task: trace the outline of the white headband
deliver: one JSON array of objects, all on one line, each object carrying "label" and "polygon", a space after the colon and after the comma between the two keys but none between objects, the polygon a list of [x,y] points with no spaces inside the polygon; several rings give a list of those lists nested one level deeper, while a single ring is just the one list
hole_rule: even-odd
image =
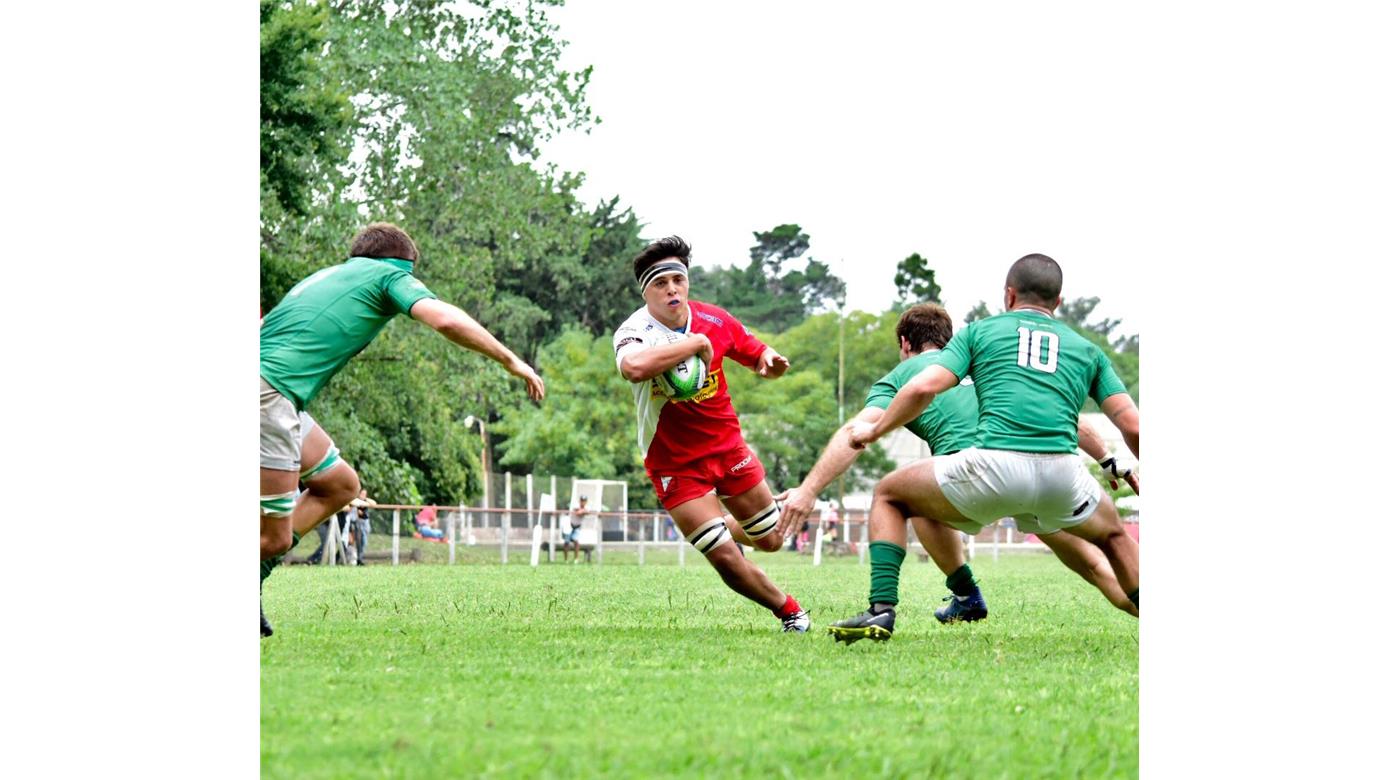
[{"label": "white headband", "polygon": [[684,276],[688,279],[688,270],[685,265],[678,261],[667,261],[655,264],[647,269],[639,280],[639,286],[641,290],[645,290],[649,283],[659,276],[672,273],[678,273]]}]

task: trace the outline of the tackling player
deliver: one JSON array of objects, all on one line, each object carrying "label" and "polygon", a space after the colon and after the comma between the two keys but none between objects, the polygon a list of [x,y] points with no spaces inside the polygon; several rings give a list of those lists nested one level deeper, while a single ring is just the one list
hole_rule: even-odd
[{"label": "tackling player", "polygon": [[[979,403],[978,446],[910,463],[880,480],[872,504],[872,527],[898,525],[903,516],[933,518],[970,534],[1006,515],[1017,517],[1020,526],[1046,538],[1061,529],[1101,549],[1134,609],[1138,604],[1138,546],[1125,531],[1112,502],[1074,453],[1078,442],[1078,410],[1090,395],[1119,430],[1135,457],[1138,453],[1138,410],[1102,351],[1051,315],[1061,302],[1062,271],[1052,258],[1035,253],[1019,259],[1008,272],[1004,299],[1007,312],[969,324],[898,391],[878,420],[856,420],[847,427],[849,446],[859,450],[896,427],[912,422],[937,396],[953,389],[965,375],[975,379]],[[1132,480],[1113,460],[1103,460],[1113,476]]]},{"label": "tackling player", "polygon": [[[834,434],[825,451],[801,484],[776,497],[783,503],[779,530],[785,534],[795,529],[811,511],[817,494],[854,463],[860,451],[847,446],[846,431],[855,421],[877,422],[901,386],[932,362],[952,336],[952,320],[941,306],[926,303],[912,306],[902,314],[895,328],[902,362],[869,389],[864,409]],[[878,519],[897,521],[893,526],[872,523],[870,530],[871,578],[869,610],[833,625],[828,631],[847,642],[866,637],[878,640],[888,639],[894,629],[900,568],[905,557],[907,533],[903,516],[882,516]],[[966,560],[959,532],[933,518],[908,517],[922,545],[947,578],[945,583],[952,593],[947,606],[934,612],[939,622],[974,621],[987,617],[987,606]],[[949,455],[975,445],[978,416],[977,394],[971,381],[967,379],[941,395],[905,427],[928,444],[933,455]],[[1100,589],[1111,602],[1134,615],[1136,610],[1118,585],[1105,557],[1092,544],[1066,534],[1042,531],[1040,538],[1067,566]],[[1096,460],[1105,461],[1106,444],[1086,425],[1080,424],[1080,445]],[[1021,531],[1035,533],[1021,520]],[[1136,489],[1136,478],[1123,473]]]},{"label": "tackling player", "polygon": [[[316,394],[398,314],[408,314],[455,343],[498,361],[512,374],[524,380],[529,398],[541,400],[545,385],[533,370],[460,308],[440,301],[412,274],[419,250],[406,232],[391,223],[373,223],[354,237],[348,261],[316,272],[297,283],[263,320],[260,333],[260,469],[261,583],[295,542],[355,497],[359,489],[358,475],[340,457],[333,443],[303,410]],[[265,616],[260,616],[263,637],[273,632]],[[297,496],[299,478],[307,489]]]},{"label": "tackling player", "polygon": [[[639,448],[658,499],[689,542],[701,552],[732,590],[768,608],[782,621],[783,631],[806,632],[811,622],[796,600],[775,586],[762,570],[743,556],[735,541],[771,552],[780,549],[783,537],[776,533],[779,509],[765,480],[766,470],[745,442],[728,392],[722,362],[727,356],[768,379],[780,377],[789,368],[788,360],[750,334],[738,320],[719,307],[689,299],[688,273],[691,247],[675,236],[653,242],[634,259],[634,273],[645,303],[616,330],[614,342],[618,371],[631,382],[636,405]],[[696,396],[684,401],[668,398],[653,379],[693,355],[699,355],[709,371],[705,384]]]}]

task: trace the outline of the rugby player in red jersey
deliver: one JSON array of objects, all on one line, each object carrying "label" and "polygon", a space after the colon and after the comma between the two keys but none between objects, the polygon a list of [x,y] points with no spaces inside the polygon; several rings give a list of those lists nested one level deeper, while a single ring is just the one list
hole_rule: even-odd
[{"label": "rugby player in red jersey", "polygon": [[[689,299],[688,272],[691,248],[677,236],[654,241],[634,259],[634,273],[645,303],[616,330],[614,344],[618,369],[631,383],[636,405],[639,447],[657,496],[687,540],[701,552],[732,590],[766,607],[782,621],[783,631],[806,632],[811,622],[796,600],[775,586],[760,568],[743,556],[735,541],[771,552],[781,548],[782,538],[777,531],[779,512],[758,457],[746,445],[727,388],[722,362],[726,356],[767,379],[779,378],[789,368],[788,360],[750,334],[738,320],[720,307]],[[669,398],[654,379],[692,355],[700,355],[709,372],[701,392],[686,400]]]}]

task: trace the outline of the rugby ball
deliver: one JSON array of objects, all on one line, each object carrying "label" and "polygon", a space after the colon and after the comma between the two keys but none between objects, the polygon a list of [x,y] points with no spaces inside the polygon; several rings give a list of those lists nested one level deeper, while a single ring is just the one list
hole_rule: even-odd
[{"label": "rugby ball", "polygon": [[706,367],[698,354],[687,358],[657,377],[658,383],[666,396],[675,400],[687,400],[696,396],[704,386],[707,376]]}]

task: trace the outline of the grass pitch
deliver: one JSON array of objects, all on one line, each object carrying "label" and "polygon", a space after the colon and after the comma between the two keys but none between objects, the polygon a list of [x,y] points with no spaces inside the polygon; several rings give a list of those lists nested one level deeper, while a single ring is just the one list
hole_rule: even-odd
[{"label": "grass pitch", "polygon": [[903,569],[897,631],[890,642],[840,645],[824,634],[825,625],[864,608],[869,570],[850,557],[827,559],[820,568],[790,552],[755,557],[779,586],[795,595],[814,617],[811,635],[784,635],[772,615],[727,590],[698,554],[678,568],[673,555],[647,554],[647,566],[609,551],[607,565],[436,565],[280,568],[265,584],[264,605],[277,634],[261,642],[261,759],[264,778],[674,776],[1135,777],[1138,769],[1138,625],[1049,555],[980,556],[972,562],[992,614],[982,623],[942,627],[931,616],[946,591],[936,567],[910,557]]}]

